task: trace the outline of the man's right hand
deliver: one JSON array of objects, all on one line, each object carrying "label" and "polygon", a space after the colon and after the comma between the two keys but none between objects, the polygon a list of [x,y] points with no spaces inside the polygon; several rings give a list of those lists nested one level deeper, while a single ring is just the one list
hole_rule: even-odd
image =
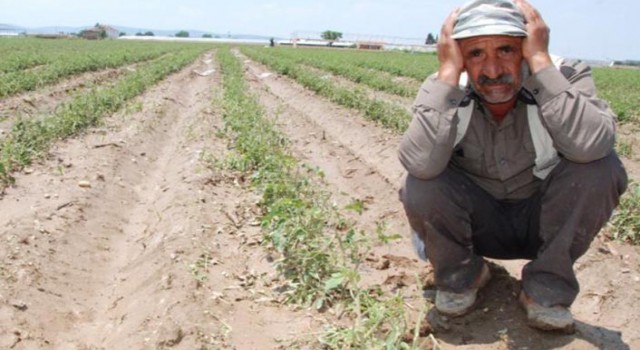
[{"label": "man's right hand", "polygon": [[437,79],[453,86],[458,86],[460,76],[464,68],[463,57],[459,46],[456,40],[452,38],[453,28],[460,9],[458,7],[448,16],[443,25],[440,33],[437,45],[439,64],[438,78]]}]

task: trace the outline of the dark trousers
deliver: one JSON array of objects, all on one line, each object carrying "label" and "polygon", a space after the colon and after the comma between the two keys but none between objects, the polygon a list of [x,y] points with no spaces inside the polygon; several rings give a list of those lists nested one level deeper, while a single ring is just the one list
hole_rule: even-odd
[{"label": "dark trousers", "polygon": [[469,288],[480,272],[484,257],[500,259],[529,259],[522,272],[522,282],[524,290],[534,301],[545,306],[570,306],[579,292],[579,285],[573,270],[573,263],[586,252],[593,239],[610,217],[627,185],[627,175],[617,155],[613,152],[610,156],[590,163],[576,163],[563,159],[541,184],[537,193],[526,199],[515,201],[503,201],[497,200],[474,183],[461,172],[449,167],[439,176],[430,180],[422,180],[409,175],[401,192],[401,199],[411,226],[425,244],[427,255],[434,268],[436,285],[440,289],[459,293]]}]

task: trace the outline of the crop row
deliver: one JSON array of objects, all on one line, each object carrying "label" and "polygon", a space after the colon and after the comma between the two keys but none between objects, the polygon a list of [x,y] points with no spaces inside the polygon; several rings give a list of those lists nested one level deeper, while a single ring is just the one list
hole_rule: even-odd
[{"label": "crop row", "polygon": [[30,68],[48,63],[51,60],[43,55],[34,54],[30,53],[13,53],[15,54],[6,55],[0,59],[0,74],[4,74],[17,71],[25,70]]},{"label": "crop row", "polygon": [[361,111],[367,117],[382,124],[383,126],[398,131],[402,131],[406,129],[412,117],[403,106],[368,97],[364,90],[347,88],[339,86],[298,64],[295,60],[281,56],[272,55],[269,50],[264,50],[253,47],[242,47],[242,52],[252,58],[270,67],[279,73],[289,76],[297,81],[304,86],[335,103]]},{"label": "crop row", "polygon": [[[0,73],[0,99],[20,92],[32,90],[54,83],[63,78],[88,71],[96,71],[109,68],[116,68],[127,64],[150,60],[161,56],[167,53],[182,49],[184,45],[150,45],[146,43],[109,41],[85,44],[81,41],[62,41],[63,45],[59,48],[35,45],[42,43],[34,42],[30,50],[22,50],[6,57],[0,58],[0,65],[8,66],[13,62],[26,62],[25,66],[36,63],[41,65],[33,69],[16,70]],[[20,42],[14,39],[10,43]],[[46,51],[34,51],[39,48]],[[46,59],[41,58],[46,55]]]},{"label": "crop row", "polygon": [[359,287],[360,277],[358,267],[366,255],[370,238],[362,232],[357,231],[352,223],[348,222],[331,202],[330,195],[314,182],[319,180],[310,169],[299,164],[288,152],[286,139],[276,128],[273,121],[264,116],[264,112],[254,96],[248,92],[241,64],[227,49],[220,49],[217,56],[222,68],[224,96],[223,109],[225,128],[231,135],[232,149],[238,152],[226,161],[233,169],[245,172],[252,183],[262,194],[261,206],[264,214],[261,220],[266,242],[281,255],[276,262],[277,270],[287,279],[282,289],[289,302],[312,305],[319,309],[327,309],[340,305],[345,317],[353,320],[352,326],[328,326],[325,333],[320,336],[321,347],[333,349],[372,349],[391,348],[416,349],[419,341],[419,323],[413,328],[407,320],[402,296],[384,296],[380,290]]},{"label": "crop row", "polygon": [[343,61],[352,63],[360,67],[382,71],[389,73],[396,76],[409,77],[421,82],[428,76],[436,71],[438,66],[437,57],[432,53],[427,53],[391,51],[380,52],[372,51],[357,51],[345,50],[347,51],[313,50],[318,52],[313,54],[321,58],[333,55],[341,57]]},{"label": "crop row", "polygon": [[52,40],[33,38],[0,38],[0,51],[2,55],[0,59],[0,73],[7,73],[27,69],[36,66],[54,63],[61,60],[68,60],[74,57],[91,55],[96,56],[102,56],[117,53],[128,52],[132,54],[139,52],[153,52],[161,50],[170,51],[172,46],[176,46],[172,43],[162,43],[138,42],[114,40],[104,41],[70,40]]},{"label": "crop row", "polygon": [[31,163],[33,159],[46,151],[52,142],[74,135],[88,127],[94,125],[103,117],[120,109],[127,101],[141,93],[167,75],[180,69],[192,61],[204,51],[204,47],[197,46],[177,52],[168,54],[162,59],[141,67],[136,71],[123,76],[112,85],[105,87],[98,87],[57,107],[53,114],[39,119],[21,120],[14,124],[9,134],[0,143],[0,182],[4,187],[13,181],[12,173]]},{"label": "crop row", "polygon": [[630,122],[636,124],[640,124],[640,70],[636,69],[593,68],[593,75],[600,97],[609,102],[614,112],[618,115],[619,121],[624,122]]},{"label": "crop row", "polygon": [[286,48],[279,48],[275,49],[270,49],[274,56],[292,59],[299,63],[310,65],[344,77],[354,82],[366,85],[376,90],[386,92],[405,97],[415,97],[417,91],[420,85],[420,81],[412,79],[408,82],[402,82],[396,77],[388,73],[377,70],[359,66],[353,61],[345,60],[342,54],[324,55],[322,50],[314,50],[321,52],[318,54],[311,50],[301,50]]}]

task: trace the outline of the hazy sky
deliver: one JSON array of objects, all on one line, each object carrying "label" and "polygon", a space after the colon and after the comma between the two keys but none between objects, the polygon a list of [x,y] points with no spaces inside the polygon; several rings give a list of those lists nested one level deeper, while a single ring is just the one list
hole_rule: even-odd
[{"label": "hazy sky", "polygon": [[[237,0],[214,1],[196,0],[116,0],[101,1],[79,0],[0,0],[0,23],[29,27],[52,26],[79,26],[92,25],[97,22],[124,26],[157,29],[210,31],[214,33],[255,34],[289,38],[293,31],[315,31],[334,30],[346,33],[387,35],[411,38],[425,38],[428,33],[437,34],[444,19],[455,6],[461,5],[465,1],[419,0],[339,0],[319,1],[297,0],[271,0],[259,1]],[[640,14],[640,0],[530,0],[540,11],[551,28],[551,50],[560,56],[597,59],[640,59],[640,41],[636,29]]]}]

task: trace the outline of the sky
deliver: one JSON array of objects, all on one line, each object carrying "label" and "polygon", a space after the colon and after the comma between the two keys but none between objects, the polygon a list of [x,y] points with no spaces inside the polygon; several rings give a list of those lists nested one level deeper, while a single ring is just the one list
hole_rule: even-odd
[{"label": "sky", "polygon": [[[260,1],[238,0],[110,0],[106,1],[72,0],[0,0],[0,23],[28,27],[61,26],[90,26],[98,22],[112,25],[159,30],[199,30],[222,34],[251,34],[289,38],[293,32],[306,32],[332,30],[344,33],[382,35],[409,38],[425,38],[429,33],[438,34],[443,21],[454,7],[461,5],[466,1],[421,0],[337,0],[319,1],[297,0],[266,0]],[[640,0],[529,0],[539,10],[551,30],[550,52],[565,57],[604,60],[640,59],[640,41],[635,30],[640,14]]]}]

